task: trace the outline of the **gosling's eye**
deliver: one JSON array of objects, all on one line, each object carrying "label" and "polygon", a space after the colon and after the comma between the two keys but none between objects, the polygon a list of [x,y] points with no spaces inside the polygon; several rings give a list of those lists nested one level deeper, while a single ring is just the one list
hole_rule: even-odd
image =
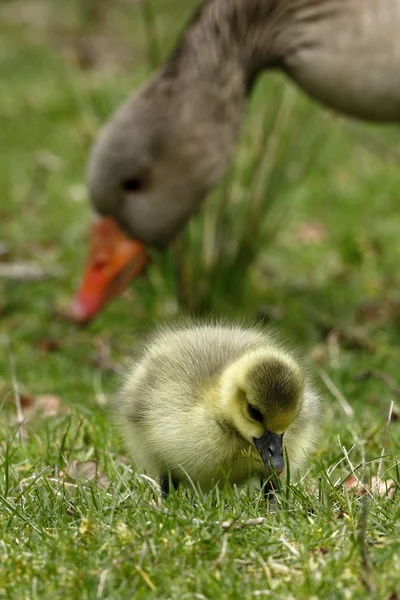
[{"label": "gosling's eye", "polygon": [[249,413],[252,419],[257,420],[255,421],[262,422],[263,420],[263,416],[259,410],[255,407],[254,406],[249,404],[248,407]]},{"label": "gosling's eye", "polygon": [[144,184],[143,180],[137,177],[133,177],[135,178],[130,178],[123,181],[122,183],[122,187],[125,191],[132,192],[140,191],[144,186]]}]

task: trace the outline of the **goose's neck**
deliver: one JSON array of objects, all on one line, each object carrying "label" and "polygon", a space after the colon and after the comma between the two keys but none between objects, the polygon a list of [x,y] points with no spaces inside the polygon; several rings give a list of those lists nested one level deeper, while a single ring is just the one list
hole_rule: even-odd
[{"label": "goose's neck", "polygon": [[209,0],[201,8],[185,30],[175,51],[156,76],[147,93],[149,97],[161,97],[164,114],[168,116],[164,122],[169,131],[169,139],[174,141],[174,147],[184,149],[185,161],[195,166],[195,172],[191,173],[193,186],[199,191],[191,206],[196,207],[208,191],[221,179],[230,164],[242,123],[244,108],[248,93],[257,75],[262,69],[275,64],[274,33],[277,29],[277,19],[287,1],[265,0]]},{"label": "goose's neck", "polygon": [[167,62],[164,72],[166,76],[177,76],[189,85],[191,81],[198,86],[202,79],[207,82],[207,86],[213,85],[220,86],[232,81],[232,71],[241,76],[242,83],[246,94],[250,89],[257,75],[265,68],[274,66],[278,60],[275,48],[274,33],[282,11],[282,4],[274,0],[208,0],[195,14],[185,31],[175,51]]}]

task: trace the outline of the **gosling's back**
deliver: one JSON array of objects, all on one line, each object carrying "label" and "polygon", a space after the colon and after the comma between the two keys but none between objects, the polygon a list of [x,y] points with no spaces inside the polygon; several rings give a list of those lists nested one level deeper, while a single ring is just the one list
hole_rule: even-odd
[{"label": "gosling's back", "polygon": [[150,339],[139,360],[132,368],[123,393],[135,392],[134,406],[128,397],[124,398],[137,414],[146,412],[146,403],[150,401],[152,410],[157,407],[162,413],[165,404],[164,397],[168,391],[169,397],[175,389],[174,402],[176,408],[184,410],[199,401],[199,394],[214,383],[224,368],[246,353],[258,347],[275,344],[272,335],[255,328],[224,325],[188,325],[183,324],[170,327],[164,327],[155,332]]}]

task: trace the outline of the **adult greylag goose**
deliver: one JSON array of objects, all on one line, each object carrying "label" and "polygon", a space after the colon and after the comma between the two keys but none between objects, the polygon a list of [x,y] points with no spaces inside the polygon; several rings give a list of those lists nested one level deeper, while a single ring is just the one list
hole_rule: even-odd
[{"label": "adult greylag goose", "polygon": [[146,246],[165,247],[177,235],[196,211],[208,192],[224,175],[231,161],[242,122],[244,105],[258,75],[266,69],[280,69],[310,95],[333,109],[365,120],[393,122],[400,120],[400,0],[207,0],[187,25],[175,50],[149,82],[122,105],[104,126],[95,142],[89,158],[87,179],[92,204],[97,217],[93,225],[89,258],[81,286],[73,304],[73,316],[80,321],[86,321],[96,314],[108,300],[119,293],[147,262]]}]

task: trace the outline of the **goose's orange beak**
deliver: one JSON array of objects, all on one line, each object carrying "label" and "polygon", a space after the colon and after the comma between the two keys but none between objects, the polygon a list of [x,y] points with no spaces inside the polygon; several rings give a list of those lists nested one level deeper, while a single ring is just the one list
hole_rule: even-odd
[{"label": "goose's orange beak", "polygon": [[149,259],[148,255],[142,243],[127,237],[118,227],[114,220],[108,217],[97,220],[92,227],[90,241],[89,254],[85,271],[78,291],[71,306],[71,319],[81,323],[85,323],[95,316],[107,302],[121,293],[132,279],[143,271]]}]

